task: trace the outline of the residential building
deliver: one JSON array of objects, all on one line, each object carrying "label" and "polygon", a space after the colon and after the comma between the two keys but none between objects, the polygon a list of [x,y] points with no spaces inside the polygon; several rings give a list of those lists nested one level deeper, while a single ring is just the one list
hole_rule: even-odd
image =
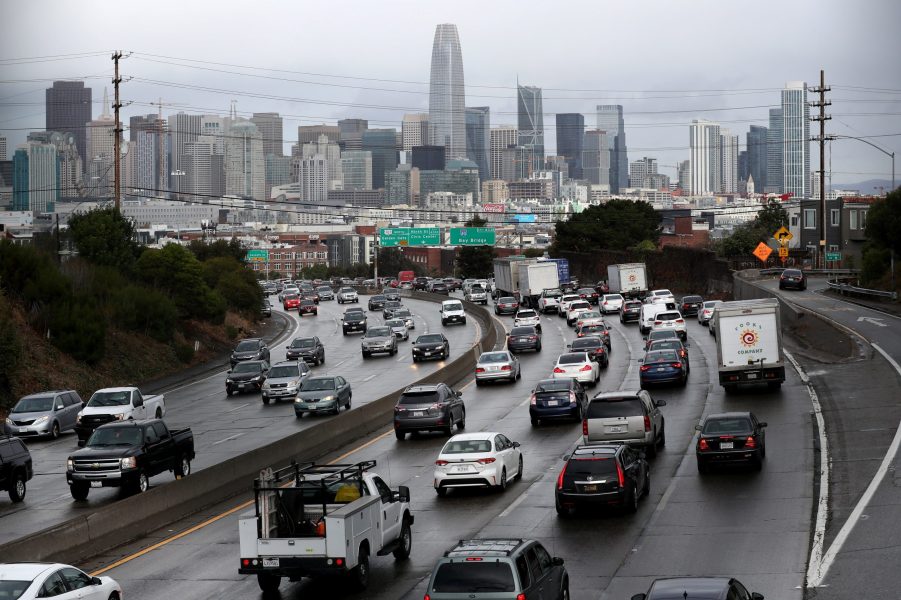
[{"label": "residential building", "polygon": [[362,141],[362,149],[371,152],[372,158],[372,185],[374,189],[385,188],[385,173],[395,170],[399,162],[398,152],[396,148],[396,129],[369,129],[363,132]]},{"label": "residential building", "polygon": [[480,180],[490,179],[489,153],[490,149],[490,108],[486,106],[480,107],[466,107],[466,156],[478,166]]},{"label": "residential building", "polygon": [[338,141],[342,151],[347,150],[362,150],[362,134],[368,127],[368,120],[364,119],[349,118],[338,121],[339,135]]},{"label": "residential building", "polygon": [[704,120],[692,120],[690,128],[690,195],[704,195],[722,192],[722,164],[721,133],[719,124]]},{"label": "residential building", "polygon": [[341,153],[341,170],[343,178],[342,190],[372,190],[372,154],[370,151],[354,150],[347,150]]},{"label": "residential building", "polygon": [[738,171],[739,145],[739,139],[737,135],[732,135],[728,129],[721,129],[720,139],[721,163],[722,182],[719,190],[725,193],[739,193],[739,175]]},{"label": "residential building", "polygon": [[83,164],[78,152],[75,137],[72,133],[64,133],[44,131],[28,133],[27,140],[52,145],[56,148],[59,171],[59,177],[58,182],[60,194],[60,199],[78,197],[83,180]]},{"label": "residential building", "polygon": [[490,170],[491,178],[496,179],[507,179],[503,173],[503,151],[510,147],[517,146],[518,132],[516,128],[510,125],[502,125],[502,126],[491,128],[489,135],[489,152]]},{"label": "residential building", "polygon": [[499,179],[494,179],[482,182],[482,191],[481,200],[483,204],[502,203],[509,199],[509,187],[506,181]]},{"label": "residential building", "polygon": [[556,113],[556,134],[557,154],[565,157],[568,167],[568,177],[572,179],[582,179],[582,155],[585,127],[583,114],[578,113]]},{"label": "residential building", "polygon": [[247,197],[259,200],[268,199],[268,193],[265,184],[265,160],[263,154],[262,136],[256,127],[252,122],[242,119],[231,125],[228,131],[225,144],[225,160],[226,194],[241,197]]},{"label": "residential building", "polygon": [[630,163],[629,170],[629,187],[636,188],[649,187],[646,183],[646,179],[651,175],[657,175],[657,160],[654,158],[644,157],[641,159]]},{"label": "residential building", "polygon": [[13,157],[13,211],[31,211],[37,213],[53,212],[55,205],[59,198],[59,168],[56,148],[53,144],[34,141],[29,141],[17,148]]},{"label": "residential building", "polygon": [[[134,163],[135,173],[134,188],[149,197],[166,198],[169,190],[168,186],[169,164],[169,136],[160,136],[158,132],[151,129],[143,129],[137,133],[134,149],[135,153],[135,159]],[[89,167],[90,172],[100,169],[109,172],[108,166],[112,161],[111,157],[105,161],[100,161],[95,157],[95,165]],[[97,183],[104,190],[106,178],[101,177],[89,183],[89,187],[93,189]]]},{"label": "residential building", "polygon": [[303,203],[324,204],[328,201],[329,183],[329,168],[327,159],[322,153],[300,158],[299,167],[300,199]]},{"label": "residential building", "polygon": [[783,161],[783,109],[769,109],[769,127],[767,131],[767,143],[766,147],[767,157],[766,183],[763,189],[764,193],[782,193],[784,186]]},{"label": "residential building", "polygon": [[628,160],[623,111],[622,105],[597,105],[596,109],[597,113],[597,129],[607,132],[607,140],[610,153],[610,171],[609,180],[612,192],[616,193],[628,185]]},{"label": "residential building", "polygon": [[443,170],[446,165],[446,148],[442,146],[414,146],[411,151],[411,158],[410,163],[412,167],[422,170]]},{"label": "residential building", "polygon": [[691,185],[691,160],[685,160],[679,162],[677,166],[677,179],[679,188],[685,193],[690,193]]},{"label": "residential building", "polygon": [[271,155],[281,157],[284,155],[283,148],[283,120],[279,113],[273,112],[262,112],[260,113],[254,113],[250,120],[256,125],[262,136],[264,157]]},{"label": "residential building", "polygon": [[86,167],[88,162],[86,126],[92,119],[92,90],[81,81],[54,81],[51,87],[45,90],[45,127],[46,131],[70,132],[74,135],[78,151]]},{"label": "residential building", "polygon": [[810,177],[810,130],[809,107],[807,100],[807,87],[804,81],[787,82],[781,93],[782,109],[782,164],[783,170],[782,193],[790,193],[799,198],[809,197],[811,192]]},{"label": "residential building", "polygon": [[432,144],[446,147],[446,156],[452,158],[466,156],[465,101],[464,73],[461,48],[456,24],[438,24],[436,28],[432,47],[430,78],[429,111],[430,133],[428,141]]},{"label": "residential building", "polygon": [[543,113],[542,89],[534,86],[524,86],[517,84],[518,134],[517,145],[532,149],[532,161],[529,172],[541,170],[544,160],[545,153],[544,142]]},{"label": "residential building", "polygon": [[749,132],[746,135],[746,142],[748,157],[748,163],[749,179],[753,178],[754,183],[756,190],[763,191],[767,183],[767,138],[768,128],[751,124]]},{"label": "residential building", "polygon": [[409,154],[415,146],[429,146],[429,115],[426,113],[418,113],[414,114],[405,114],[403,118],[401,134],[403,151]]},{"label": "residential building", "polygon": [[168,116],[168,128],[170,155],[169,159],[170,163],[169,174],[171,181],[169,188],[176,194],[182,194],[182,188],[186,185],[186,171],[182,159],[184,152],[185,144],[195,141],[201,134],[201,128],[202,116],[195,114],[187,114],[183,112]]},{"label": "residential building", "polygon": [[532,179],[509,182],[508,185],[509,200],[532,199],[541,199],[550,200],[555,197],[555,188],[553,180],[549,179]]},{"label": "residential building", "polygon": [[863,250],[868,241],[866,236],[867,214],[873,203],[883,198],[868,197],[841,197],[841,242],[840,251],[842,255],[842,261],[841,266],[845,268],[860,268],[862,264],[862,256]]},{"label": "residential building", "polygon": [[596,129],[586,131],[584,135],[582,159],[583,178],[593,185],[606,186],[608,192],[613,190],[610,180],[611,172],[611,154],[609,137],[606,131]]},{"label": "residential building", "polygon": [[326,158],[328,169],[328,189],[337,189],[341,184],[342,178],[341,165],[341,154],[340,147],[337,141],[329,139],[326,134],[321,134],[315,141],[304,143],[301,148],[301,158],[309,158],[318,154]]}]

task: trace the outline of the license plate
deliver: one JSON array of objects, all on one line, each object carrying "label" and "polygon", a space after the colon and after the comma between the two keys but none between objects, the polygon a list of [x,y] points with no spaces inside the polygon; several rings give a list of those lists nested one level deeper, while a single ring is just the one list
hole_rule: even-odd
[{"label": "license plate", "polygon": [[720,445],[720,449],[734,449],[734,442],[721,442]]},{"label": "license plate", "polygon": [[755,379],[759,376],[755,373],[748,373],[747,375],[747,379]]},{"label": "license plate", "polygon": [[424,412],[419,411],[411,413],[413,414],[411,415],[415,417],[420,417],[424,416]]},{"label": "license plate", "polygon": [[551,400],[547,401],[547,406],[558,406],[558,401],[556,400]]},{"label": "license plate", "polygon": [[90,483],[90,487],[94,488],[98,488],[102,487],[102,482],[100,481],[91,481]]},{"label": "license plate", "polygon": [[469,471],[469,467],[465,466],[456,466],[458,467],[453,467],[452,472],[457,473],[462,473],[467,472]]},{"label": "license plate", "polygon": [[658,367],[657,370],[659,372],[661,372],[665,371],[665,368],[662,367]]},{"label": "license plate", "polygon": [[273,567],[277,568],[280,567],[280,558],[263,558],[262,563],[263,567]]},{"label": "license plate", "polygon": [[433,352],[431,351],[428,351],[424,352],[425,357],[426,356],[428,356],[432,355]]},{"label": "license plate", "polygon": [[597,492],[598,488],[598,485],[584,485],[583,487],[583,491],[587,493],[592,493]]},{"label": "license plate", "polygon": [[514,341],[521,342],[526,342],[528,341],[527,338],[518,338]]},{"label": "license plate", "polygon": [[607,428],[607,432],[610,433],[623,433],[627,430],[625,426],[608,426]]}]

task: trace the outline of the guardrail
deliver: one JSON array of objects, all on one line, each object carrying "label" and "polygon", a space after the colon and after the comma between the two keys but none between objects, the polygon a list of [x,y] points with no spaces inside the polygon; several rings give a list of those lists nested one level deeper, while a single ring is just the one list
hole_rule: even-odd
[{"label": "guardrail", "polygon": [[[806,275],[827,275],[843,276],[858,275],[861,271],[858,269],[802,269],[802,272]],[[769,275],[780,274],[787,268],[783,267],[771,267],[773,268],[758,269],[759,274],[764,275]],[[789,268],[797,268],[795,267],[786,267]]]},{"label": "guardrail", "polygon": [[827,284],[831,290],[835,290],[843,295],[848,294],[884,298],[895,300],[898,298],[897,293],[892,291],[876,290],[858,287],[847,283],[835,281],[827,281]]}]

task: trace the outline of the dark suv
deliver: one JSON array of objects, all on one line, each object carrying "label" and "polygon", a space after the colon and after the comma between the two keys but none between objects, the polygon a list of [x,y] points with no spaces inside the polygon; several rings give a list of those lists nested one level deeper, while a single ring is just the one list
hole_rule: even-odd
[{"label": "dark suv", "polygon": [[364,312],[351,312],[349,311],[344,314],[342,322],[342,331],[345,336],[350,332],[361,332],[365,333],[367,330],[367,318]]},{"label": "dark suv", "polygon": [[637,300],[625,300],[620,310],[620,319],[621,323],[633,322],[638,322],[640,319],[641,309],[643,305],[641,301]]},{"label": "dark suv", "polygon": [[426,431],[441,431],[450,436],[455,424],[461,431],[465,426],[465,406],[462,400],[462,394],[443,383],[438,384],[409,386],[402,394],[395,405],[394,414],[394,429],[398,440],[403,440],[407,432]]},{"label": "dark suv", "polygon": [[319,338],[315,337],[295,338],[286,349],[286,360],[301,360],[318,365],[325,363],[325,354],[324,347]]},{"label": "dark suv", "polygon": [[568,458],[558,477],[555,493],[556,512],[563,517],[569,516],[577,507],[618,505],[633,513],[637,511],[640,497],[648,495],[650,488],[649,466],[642,453],[623,444],[579,445]]},{"label": "dark suv", "polygon": [[30,453],[25,445],[19,438],[6,435],[0,435],[0,490],[7,491],[12,502],[22,502],[26,493],[26,482],[33,477],[32,459]]},{"label": "dark suv", "polygon": [[472,600],[482,598],[569,598],[568,575],[562,558],[552,557],[540,542],[534,540],[514,539],[472,539],[460,541],[439,560],[432,572],[426,594],[431,600]]},{"label": "dark suv", "polygon": [[233,367],[239,362],[251,360],[264,360],[268,362],[270,359],[270,352],[264,341],[260,338],[247,338],[238,342],[230,357],[231,366]]}]

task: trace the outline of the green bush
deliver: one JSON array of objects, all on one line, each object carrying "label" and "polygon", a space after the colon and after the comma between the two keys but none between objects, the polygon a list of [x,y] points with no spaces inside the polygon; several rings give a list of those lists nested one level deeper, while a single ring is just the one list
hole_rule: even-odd
[{"label": "green bush", "polygon": [[253,281],[253,272],[243,270],[238,272],[232,271],[223,275],[217,284],[216,289],[226,301],[229,307],[251,316],[259,316],[261,301],[261,292],[258,284]]},{"label": "green bush", "polygon": [[95,304],[91,303],[89,299],[83,297],[79,297],[67,302],[58,302],[51,307],[49,329],[51,343],[74,358],[92,365],[96,364],[103,358],[105,351],[106,324],[102,314]]},{"label": "green bush", "polygon": [[10,408],[17,399],[12,396],[13,377],[22,355],[22,346],[12,316],[12,311],[1,290],[0,292],[0,363],[3,367],[0,371],[0,408]]},{"label": "green bush", "polygon": [[194,355],[194,349],[192,345],[188,343],[178,342],[174,342],[174,351],[177,358],[184,363],[190,363]]},{"label": "green bush", "polygon": [[161,342],[168,342],[172,340],[175,330],[177,319],[177,311],[171,300],[163,293],[153,289],[135,285],[129,285],[120,289],[111,302],[115,322],[122,327],[127,330],[147,335]]},{"label": "green bush", "polygon": [[862,261],[861,276],[862,283],[865,285],[876,285],[884,276],[890,268],[890,250],[886,248],[869,247],[864,252]]},{"label": "green bush", "polygon": [[225,324],[225,332],[228,339],[233,340],[237,338],[239,331],[236,327],[230,324]]}]

